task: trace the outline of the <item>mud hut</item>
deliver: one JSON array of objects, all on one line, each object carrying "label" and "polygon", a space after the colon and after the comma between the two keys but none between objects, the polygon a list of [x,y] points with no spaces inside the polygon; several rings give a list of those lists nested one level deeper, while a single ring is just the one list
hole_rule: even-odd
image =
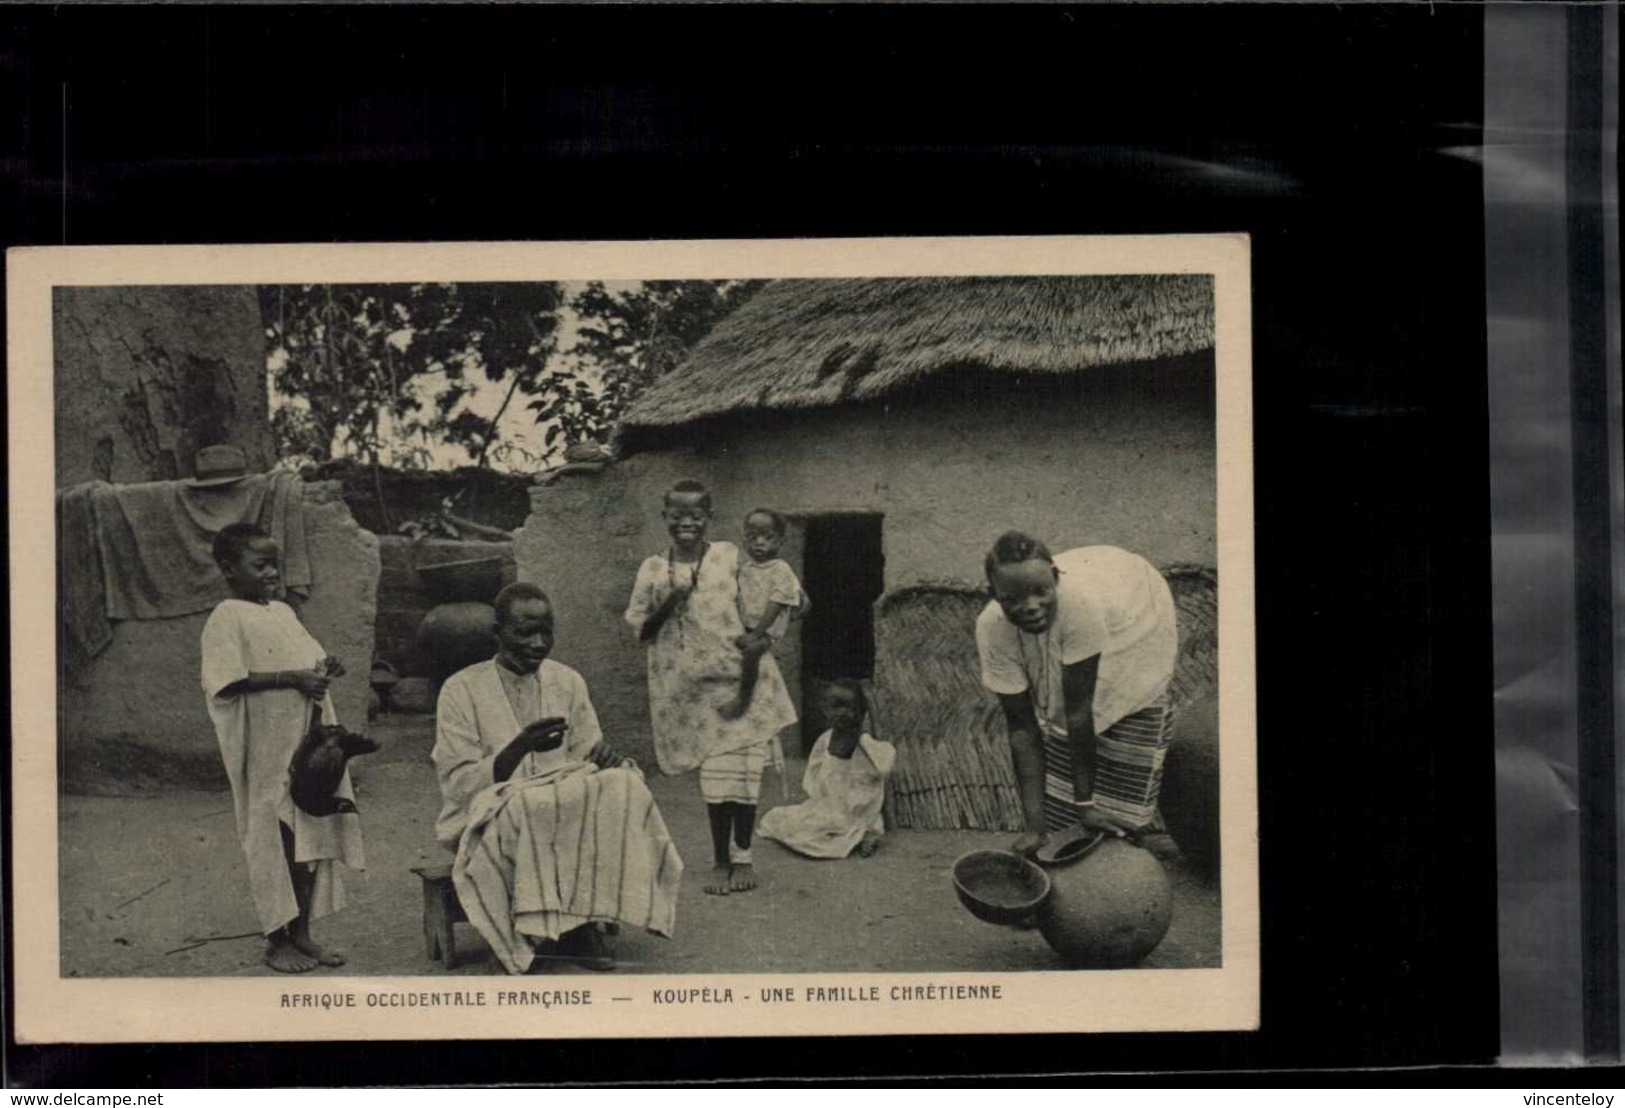
[{"label": "mud hut", "polygon": [[[751,507],[774,507],[793,521],[786,551],[815,607],[781,647],[780,659],[795,692],[837,673],[875,679],[878,734],[903,744],[899,786],[917,777],[920,811],[893,813],[909,825],[1003,826],[1009,823],[1008,760],[975,673],[971,625],[982,599],[981,558],[999,531],[1016,526],[1042,536],[1055,550],[1103,542],[1140,552],[1175,578],[1185,607],[1211,610],[1215,547],[1214,304],[1211,278],[1201,275],[1034,278],[781,280],[765,286],[632,407],[620,427],[615,464],[533,489],[531,516],[515,547],[519,574],[551,590],[560,620],[559,656],[585,673],[609,733],[634,752],[649,750],[643,657],[619,621],[639,560],[668,543],[658,513],[662,491],[682,476],[706,481],[716,498],[713,538],[736,540]],[[822,723],[812,696],[803,696],[803,744],[814,740]],[[1198,626],[1191,657],[1208,649]]]}]

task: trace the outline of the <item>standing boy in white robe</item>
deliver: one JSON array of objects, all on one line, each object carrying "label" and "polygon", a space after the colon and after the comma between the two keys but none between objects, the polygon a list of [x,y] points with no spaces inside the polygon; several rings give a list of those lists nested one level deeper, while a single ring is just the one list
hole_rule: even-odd
[{"label": "standing boy in white robe", "polygon": [[[212,554],[234,595],[214,608],[201,635],[201,680],[233,794],[236,822],[246,860],[251,894],[268,943],[264,961],[277,972],[298,973],[344,964],[345,957],[318,944],[311,935],[310,922],[343,907],[343,894],[335,860],[359,870],[364,864],[358,817],[354,813],[312,817],[291,802],[288,766],[309,727],[313,706],[319,705],[325,723],[337,722],[328,692],[329,679],[340,669],[303,627],[290,607],[275,598],[280,584],[280,551],[268,533],[253,523],[238,523],[220,530]],[[353,798],[347,770],[337,795]]]}]

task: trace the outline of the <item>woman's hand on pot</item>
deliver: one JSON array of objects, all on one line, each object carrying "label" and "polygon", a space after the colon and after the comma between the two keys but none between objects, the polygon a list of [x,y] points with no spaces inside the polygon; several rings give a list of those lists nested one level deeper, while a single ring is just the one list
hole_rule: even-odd
[{"label": "woman's hand on pot", "polygon": [[1046,844],[1048,840],[1048,833],[1028,831],[1024,833],[1014,841],[1009,849],[1013,853],[1027,858]]}]

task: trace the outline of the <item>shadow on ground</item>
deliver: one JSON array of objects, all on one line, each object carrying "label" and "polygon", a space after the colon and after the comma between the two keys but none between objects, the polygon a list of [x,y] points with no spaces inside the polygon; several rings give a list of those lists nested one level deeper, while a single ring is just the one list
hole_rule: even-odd
[{"label": "shadow on ground", "polygon": [[[635,973],[858,972],[996,972],[1061,968],[1037,932],[992,927],[970,917],[955,899],[949,875],[953,859],[974,848],[1005,846],[1009,833],[894,831],[870,860],[810,861],[765,841],[755,849],[762,888],[749,894],[710,898],[700,891],[711,853],[706,818],[692,775],[670,780],[651,770],[649,782],[686,864],[675,935],[671,940],[623,931],[614,948],[623,971]],[[141,797],[64,796],[60,810],[62,974],[70,977],[267,976],[234,826],[230,793],[177,793]],[[449,972],[427,959],[421,927],[422,894],[412,867],[449,859],[432,837],[439,796],[429,758],[432,718],[391,715],[369,729],[386,743],[381,752],[352,764],[369,862],[366,872],[346,874],[347,908],[316,925],[318,939],[347,953],[348,967],[309,975],[483,975],[503,972],[476,932],[466,924],[457,926],[458,965]],[[1192,876],[1176,858],[1167,865],[1174,890],[1173,927],[1144,965],[1161,969],[1220,965],[1221,934],[1218,890]],[[781,781],[770,771],[764,786],[763,808],[782,803]],[[799,786],[800,766],[793,763],[789,777]]]}]

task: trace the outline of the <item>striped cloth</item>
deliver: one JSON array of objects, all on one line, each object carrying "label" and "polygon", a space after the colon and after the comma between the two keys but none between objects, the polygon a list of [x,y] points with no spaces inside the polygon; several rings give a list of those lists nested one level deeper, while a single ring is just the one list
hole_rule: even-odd
[{"label": "striped cloth", "polygon": [[[1098,808],[1135,828],[1145,828],[1154,822],[1169,734],[1169,702],[1165,695],[1148,706],[1124,717],[1098,736],[1095,766],[1094,799]],[[1069,738],[1046,731],[1044,739],[1045,761],[1045,826],[1053,832],[1077,824],[1072,752]]]},{"label": "striped cloth", "polygon": [[545,776],[501,783],[475,797],[453,868],[453,880],[464,912],[511,974],[524,974],[534,959],[532,940],[553,940],[588,922],[619,922],[664,936],[671,936],[683,865],[660,813],[639,772],[628,768],[594,771],[592,767],[577,763]]},{"label": "striped cloth", "polygon": [[765,740],[747,747],[709,756],[702,761],[699,770],[701,794],[707,804],[717,804],[730,802],[751,805],[758,804],[764,767],[769,753],[770,741]]}]

